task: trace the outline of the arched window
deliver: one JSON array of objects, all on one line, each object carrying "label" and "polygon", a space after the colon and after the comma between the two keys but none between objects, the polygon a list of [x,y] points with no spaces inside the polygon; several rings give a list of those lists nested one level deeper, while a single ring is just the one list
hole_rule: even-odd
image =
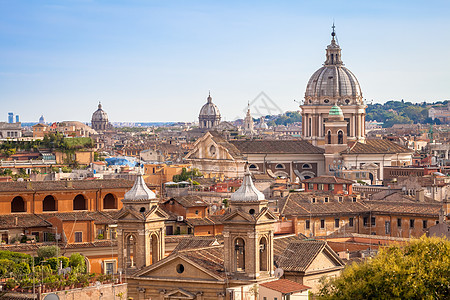
[{"label": "arched window", "polygon": [[311,169],[312,168],[310,164],[305,163],[305,164],[302,165],[302,168],[305,169]]},{"label": "arched window", "polygon": [[274,167],[277,169],[285,169],[285,166],[282,164],[278,164]]},{"label": "arched window", "polygon": [[343,144],[344,139],[343,138],[343,132],[340,130],[338,133],[338,144]]},{"label": "arched window", "polygon": [[236,270],[239,271],[245,271],[245,243],[243,239],[241,238],[237,238],[235,241],[235,256]]},{"label": "arched window", "polygon": [[56,211],[57,209],[56,202],[55,198],[51,195],[49,195],[45,197],[43,201],[43,211]]},{"label": "arched window", "polygon": [[152,234],[150,239],[151,247],[151,264],[152,264],[156,263],[159,259],[159,245],[158,238],[156,234]]},{"label": "arched window", "polygon": [[114,195],[110,193],[108,193],[103,199],[103,209],[117,209],[117,203],[116,199]]},{"label": "arched window", "polygon": [[268,271],[268,253],[267,244],[268,246],[267,239],[264,237],[263,236],[260,240],[259,248],[260,260],[260,271]]},{"label": "arched window", "polygon": [[130,268],[131,267],[135,267],[135,263],[136,247],[136,238],[132,235],[131,235],[127,237],[126,242],[126,256],[127,254],[126,261],[126,267]]},{"label": "arched window", "polygon": [[312,135],[312,118],[309,118],[308,135],[309,136],[311,137]]},{"label": "arched window", "polygon": [[26,208],[24,199],[22,197],[18,196],[17,196],[12,200],[11,205],[11,211],[12,213],[17,212],[26,212]]},{"label": "arched window", "polygon": [[328,131],[327,136],[327,143],[329,144],[333,143],[331,141],[331,131]]},{"label": "arched window", "polygon": [[73,201],[73,210],[86,210],[87,208],[87,203],[86,198],[82,195],[80,194],[76,196]]}]

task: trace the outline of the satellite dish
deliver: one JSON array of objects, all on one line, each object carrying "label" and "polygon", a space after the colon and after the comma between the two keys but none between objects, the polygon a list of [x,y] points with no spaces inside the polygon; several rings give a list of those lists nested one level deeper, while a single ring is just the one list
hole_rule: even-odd
[{"label": "satellite dish", "polygon": [[53,293],[50,294],[46,295],[48,296],[45,296],[44,300],[60,300],[59,296]]},{"label": "satellite dish", "polygon": [[279,277],[283,276],[284,272],[283,269],[279,268],[276,268],[274,272],[274,276],[277,278],[281,278]]}]

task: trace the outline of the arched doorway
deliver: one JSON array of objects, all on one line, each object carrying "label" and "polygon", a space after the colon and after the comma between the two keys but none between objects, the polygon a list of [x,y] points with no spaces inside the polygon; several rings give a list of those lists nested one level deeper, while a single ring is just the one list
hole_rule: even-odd
[{"label": "arched doorway", "polygon": [[87,208],[87,201],[85,197],[82,195],[80,194],[76,196],[73,201],[73,210],[86,210]]},{"label": "arched doorway", "polygon": [[21,212],[26,212],[26,208],[24,199],[22,197],[18,196],[17,196],[15,197],[14,197],[11,203],[11,211],[12,213]]},{"label": "arched doorway", "polygon": [[117,209],[117,203],[116,198],[113,194],[109,193],[103,198],[103,209]]},{"label": "arched doorway", "polygon": [[152,234],[150,238],[151,250],[151,264],[152,264],[156,263],[159,259],[159,246],[158,237],[156,234]]},{"label": "arched doorway", "polygon": [[344,132],[340,131],[338,133],[338,144],[343,144],[343,133]]},{"label": "arched doorway", "polygon": [[49,195],[45,197],[43,201],[43,211],[56,211],[57,209],[57,204],[55,198],[51,195]]},{"label": "arched doorway", "polygon": [[267,239],[264,237],[263,236],[260,240],[259,248],[260,262],[260,271],[268,271],[268,258]]},{"label": "arched doorway", "polygon": [[236,270],[239,271],[245,271],[245,243],[243,239],[241,238],[237,238],[235,241],[235,258]]}]

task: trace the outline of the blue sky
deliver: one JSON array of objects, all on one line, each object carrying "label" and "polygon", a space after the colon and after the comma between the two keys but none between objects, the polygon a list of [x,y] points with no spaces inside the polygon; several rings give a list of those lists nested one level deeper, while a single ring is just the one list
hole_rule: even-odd
[{"label": "blue sky", "polygon": [[403,99],[414,102],[450,99],[450,6],[449,1],[161,1],[142,0],[114,1],[64,0],[44,1],[0,1],[0,121],[6,121],[8,111],[21,115],[21,121],[37,121],[42,113],[48,121],[76,120],[89,121],[100,100],[112,121],[194,121],[210,90],[214,100],[226,121],[241,117],[247,104],[263,90],[283,111],[299,109],[294,100],[302,101],[307,80],[325,61],[325,49],[330,41],[331,24],[334,18],[344,63],[357,77],[361,85],[364,98],[378,102]]}]

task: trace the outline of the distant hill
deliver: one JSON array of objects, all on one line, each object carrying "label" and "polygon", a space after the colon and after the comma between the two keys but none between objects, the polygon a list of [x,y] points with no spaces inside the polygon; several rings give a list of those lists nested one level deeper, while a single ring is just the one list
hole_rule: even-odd
[{"label": "distant hill", "polygon": [[438,107],[447,105],[448,100],[431,103],[421,102],[423,103],[415,103],[400,101],[395,101],[391,100],[383,104],[375,103],[377,104],[368,104],[366,111],[366,121],[375,121],[384,122],[383,127],[390,127],[395,124],[413,124],[422,123],[420,124],[440,123],[440,120],[432,120],[428,116],[428,109],[432,107]]}]

